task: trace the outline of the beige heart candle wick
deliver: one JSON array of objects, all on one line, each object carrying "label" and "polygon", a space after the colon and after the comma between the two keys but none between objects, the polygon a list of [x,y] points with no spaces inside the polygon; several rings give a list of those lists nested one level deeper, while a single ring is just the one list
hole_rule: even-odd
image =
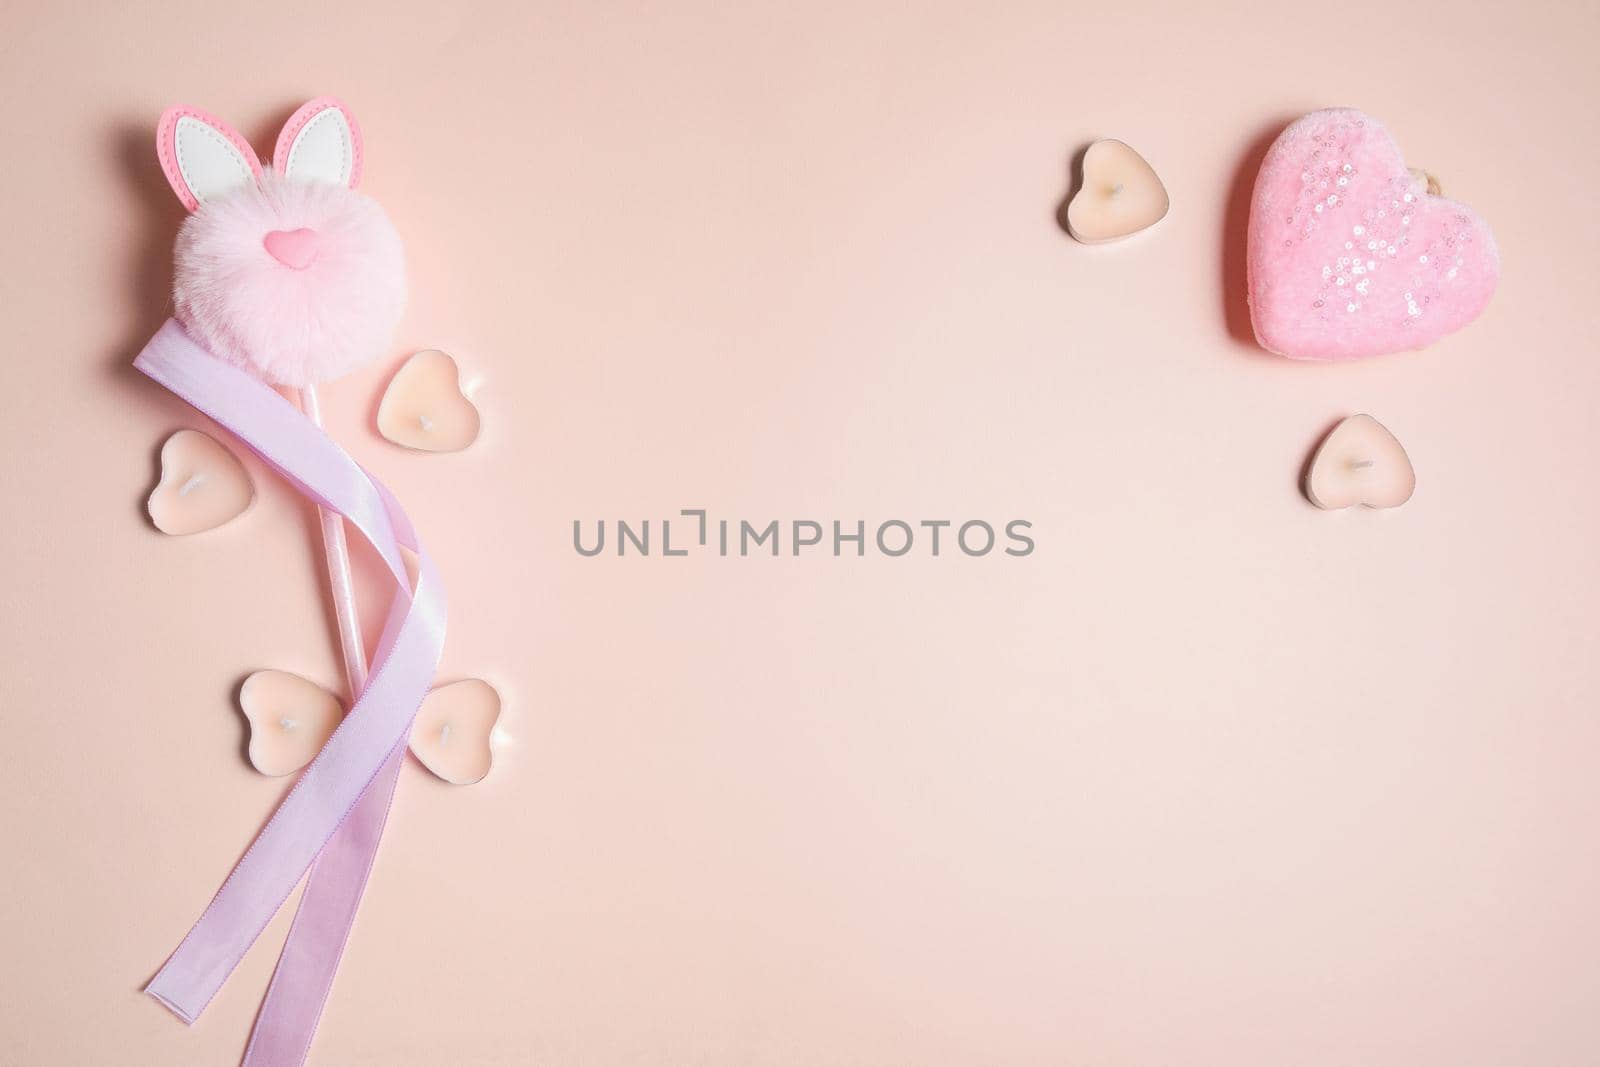
[{"label": "beige heart candle wick", "polygon": [[414,450],[430,452],[455,452],[467,447],[477,438],[480,422],[479,413],[467,394],[472,386],[462,387],[458,368],[451,356],[439,350],[425,350],[415,354],[400,367],[386,389],[378,409],[377,422],[380,433],[391,442]]},{"label": "beige heart candle wick", "polygon": [[493,761],[493,743],[501,707],[501,698],[493,687],[481,679],[467,679],[436,687],[425,698],[415,720],[410,743],[411,751],[428,770],[443,781],[457,785],[473,784],[483,779],[490,771]]},{"label": "beige heart candle wick", "polygon": [[1167,191],[1152,167],[1137,151],[1119,140],[1102,140],[1094,143],[1083,153],[1081,186],[1068,204],[1067,223],[1070,235],[1082,243],[1103,243],[1116,240],[1148,228],[1165,216],[1170,205]]},{"label": "beige heart candle wick", "polygon": [[250,727],[248,754],[251,764],[262,774],[276,776],[291,774],[309,763],[342,719],[345,710],[337,697],[320,686],[298,675],[278,670],[262,670],[251,674],[240,687],[238,699],[240,707]]},{"label": "beige heart candle wick", "polygon": [[161,471],[159,483],[147,500],[147,510],[152,522],[161,533],[185,535],[216,528],[242,513],[251,503],[254,493],[250,478],[239,460],[221,444],[199,430],[178,430],[163,444],[160,455]]},{"label": "beige heart candle wick", "polygon": [[1307,469],[1304,486],[1307,498],[1318,508],[1332,510],[1361,505],[1371,508],[1395,507],[1409,500],[1415,488],[1415,472],[1405,450],[1389,430],[1369,415],[1359,414],[1344,419],[1329,432],[1317,448]]}]

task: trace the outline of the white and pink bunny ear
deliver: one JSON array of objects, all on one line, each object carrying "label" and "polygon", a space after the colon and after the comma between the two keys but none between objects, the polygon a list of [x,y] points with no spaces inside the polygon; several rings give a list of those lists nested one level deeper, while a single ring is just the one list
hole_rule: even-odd
[{"label": "white and pink bunny ear", "polygon": [[261,166],[252,148],[239,134],[224,122],[196,108],[179,106],[167,109],[160,118],[157,134],[158,158],[170,185],[188,210],[194,212],[205,201],[255,182],[260,176]]},{"label": "white and pink bunny ear", "polygon": [[273,160],[275,170],[290,180],[346,185],[354,189],[360,180],[363,158],[361,132],[353,114],[336,98],[323,95],[306,103],[292,115],[277,139]]}]

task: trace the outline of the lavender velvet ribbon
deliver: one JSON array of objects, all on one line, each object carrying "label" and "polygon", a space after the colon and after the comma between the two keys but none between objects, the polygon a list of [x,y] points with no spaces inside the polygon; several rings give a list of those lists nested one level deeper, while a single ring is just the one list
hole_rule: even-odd
[{"label": "lavender velvet ribbon", "polygon": [[[308,869],[311,873],[244,1061],[257,1067],[303,1063],[327,996],[381,836],[414,717],[434,677],[445,636],[446,604],[438,573],[394,497],[276,391],[200,348],[175,320],[163,325],[135,360],[135,367],[228,430],[310,499],[341,514],[377,550],[397,590],[374,656],[369,680],[351,710],[279,806],[202,915],[145,990],[192,1025]],[[417,580],[409,580],[402,547],[416,553]]]}]

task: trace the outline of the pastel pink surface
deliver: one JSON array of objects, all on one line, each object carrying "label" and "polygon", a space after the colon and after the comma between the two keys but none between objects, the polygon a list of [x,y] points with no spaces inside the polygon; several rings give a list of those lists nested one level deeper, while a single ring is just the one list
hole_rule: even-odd
[{"label": "pastel pink surface", "polygon": [[[374,158],[362,181],[406,236],[412,294],[388,355],[322,392],[330,432],[407,504],[439,562],[455,607],[440,677],[490,676],[506,699],[493,772],[466,790],[442,784],[411,760],[308,1067],[975,1067],[1589,1067],[1600,1062],[1600,824],[1599,494],[1586,491],[1600,446],[1591,292],[1600,291],[1595,4],[1348,0],[1336,12],[1257,2],[636,4],[205,2],[67,4],[12,0],[0,73],[11,143],[55,150],[55,164],[0,167],[16,269],[0,271],[14,405],[0,421],[0,487],[17,514],[0,528],[5,919],[0,921],[0,1062],[34,1065],[237,1065],[291,916],[282,913],[194,1028],[183,1027],[139,990],[287,788],[246,762],[236,686],[263,663],[331,682],[343,676],[314,514],[255,460],[255,510],[211,536],[165,538],[142,512],[162,436],[193,415],[127,367],[169,309],[172,234],[185,214],[151,155],[150,123],[173,98],[201,101],[266,149],[308,92],[332,88],[357,105]],[[1260,350],[1242,303],[1245,218],[1262,152],[1294,116],[1355,98],[1401,133],[1407,152],[1492,221],[1507,268],[1488,315],[1412,357],[1301,365]],[[661,518],[697,506],[734,519],[1031,517],[1040,549],[1028,559],[583,559],[571,549],[572,520]],[[1084,248],[1056,226],[1076,147],[1107,135],[1148,151],[1178,205],[1157,228],[1120,245]],[[1299,495],[1300,467],[1327,425],[1368,410],[1401,433],[1424,488],[1395,510],[1322,513]],[[373,408],[409,352],[447,350],[476,378],[485,431],[466,453],[417,457],[378,436]],[[372,559],[356,552],[369,644],[387,607]]]},{"label": "pastel pink surface", "polygon": [[1289,125],[1269,150],[1256,180],[1249,218],[1248,283],[1251,317],[1258,340],[1268,350],[1294,358],[1336,360],[1422,348],[1473,321],[1487,304],[1499,280],[1499,258],[1489,227],[1467,206],[1426,192],[1426,184],[1410,173],[1397,143],[1379,121],[1354,109],[1342,108],[1314,112]]}]

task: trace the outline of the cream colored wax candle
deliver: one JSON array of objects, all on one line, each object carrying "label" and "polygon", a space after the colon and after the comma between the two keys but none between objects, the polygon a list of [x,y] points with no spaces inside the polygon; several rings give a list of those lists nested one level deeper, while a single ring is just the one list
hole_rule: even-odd
[{"label": "cream colored wax candle", "polygon": [[410,743],[411,750],[432,773],[450,784],[464,785],[478,782],[488,774],[492,764],[491,735],[501,710],[501,699],[493,687],[480,679],[467,679],[433,689],[424,700],[414,722]]},{"label": "cream colored wax candle", "polygon": [[1150,227],[1164,217],[1169,208],[1169,198],[1165,187],[1148,162],[1135,150],[1119,140],[1102,140],[1090,145],[1082,162],[1082,184],[1068,205],[1067,217],[1069,233],[1083,243],[1102,243],[1122,238]]},{"label": "cream colored wax candle", "polygon": [[1342,420],[1323,440],[1314,454],[1306,475],[1305,490],[1308,499],[1320,509],[1343,509],[1359,504],[1373,508],[1390,508],[1406,503],[1415,489],[1414,469],[1404,449],[1390,431],[1370,415],[1358,414]]},{"label": "cream colored wax candle", "polygon": [[154,525],[164,533],[175,535],[193,534],[220,526],[245,511],[253,499],[253,484],[239,460],[221,444],[200,431],[185,429],[176,432],[163,444],[160,455],[161,472],[158,483],[148,499],[147,510]]},{"label": "cream colored wax candle", "polygon": [[258,771],[269,776],[288,775],[309,763],[337,727],[344,714],[342,703],[331,692],[298,675],[276,670],[263,670],[251,674],[242,685],[239,695],[240,706],[250,726],[249,759]]},{"label": "cream colored wax candle", "polygon": [[427,350],[416,353],[398,370],[381,399],[377,420],[380,433],[390,441],[411,449],[434,452],[453,452],[466,448],[477,438],[480,420],[478,410],[460,389],[458,368],[453,359],[443,351]]}]

